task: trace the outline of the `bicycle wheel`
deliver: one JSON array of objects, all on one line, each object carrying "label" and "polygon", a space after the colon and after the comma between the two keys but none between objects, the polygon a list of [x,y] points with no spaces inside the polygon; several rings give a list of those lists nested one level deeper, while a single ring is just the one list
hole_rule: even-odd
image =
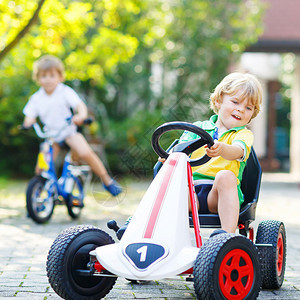
[{"label": "bicycle wheel", "polygon": [[72,219],[76,219],[80,216],[83,205],[84,194],[83,187],[83,179],[80,177],[72,177],[73,181],[74,181],[73,184],[69,199],[67,202],[67,207],[68,213]]},{"label": "bicycle wheel", "polygon": [[34,176],[30,181],[27,188],[26,193],[26,205],[27,211],[32,220],[39,224],[47,222],[51,217],[53,213],[54,207],[54,202],[57,196],[57,192],[54,184],[44,178],[40,176]]}]

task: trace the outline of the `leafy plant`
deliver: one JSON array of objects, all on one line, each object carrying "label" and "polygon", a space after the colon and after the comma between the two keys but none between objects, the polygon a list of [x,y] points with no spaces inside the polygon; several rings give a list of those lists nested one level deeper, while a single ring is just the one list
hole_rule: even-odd
[{"label": "leafy plant", "polygon": [[[16,128],[22,121],[22,110],[29,97],[38,88],[31,78],[32,63],[43,54],[51,54],[59,56],[65,62],[67,83],[77,90],[87,102],[99,124],[98,133],[105,142],[109,164],[114,172],[126,173],[128,168],[119,163],[124,152],[135,143],[143,146],[143,153],[153,153],[148,139],[144,138],[154,127],[158,120],[172,120],[183,117],[187,121],[193,121],[208,116],[208,110],[193,108],[201,106],[208,107],[208,95],[227,72],[229,65],[236,61],[247,45],[255,42],[262,29],[261,24],[262,11],[260,0],[191,0],[187,1],[135,0],[76,1],[66,0],[39,1],[35,0],[3,0],[0,5],[0,115],[0,152],[2,156],[0,173],[23,174],[31,174],[35,163],[38,141],[33,137],[29,137],[18,133]],[[18,42],[3,55],[4,50],[15,40]],[[156,161],[156,156],[146,161],[148,167]],[[31,24],[21,38],[17,38],[28,24]],[[38,9],[38,18],[34,16]]]}]

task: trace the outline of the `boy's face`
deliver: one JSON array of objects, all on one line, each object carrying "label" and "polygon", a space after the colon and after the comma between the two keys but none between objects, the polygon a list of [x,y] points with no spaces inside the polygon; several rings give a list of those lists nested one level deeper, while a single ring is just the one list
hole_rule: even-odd
[{"label": "boy's face", "polygon": [[218,113],[218,122],[219,122],[218,126],[224,127],[224,129],[228,130],[234,127],[239,127],[247,125],[250,121],[254,112],[254,105],[248,102],[247,98],[242,100],[240,96],[241,92],[238,92],[234,95],[230,95],[224,94],[221,101],[216,103],[219,110]]},{"label": "boy's face", "polygon": [[51,94],[53,93],[56,87],[63,79],[60,73],[54,68],[51,69],[42,71],[40,71],[38,77],[38,81],[39,85],[43,87],[45,89],[46,93],[50,95]]}]

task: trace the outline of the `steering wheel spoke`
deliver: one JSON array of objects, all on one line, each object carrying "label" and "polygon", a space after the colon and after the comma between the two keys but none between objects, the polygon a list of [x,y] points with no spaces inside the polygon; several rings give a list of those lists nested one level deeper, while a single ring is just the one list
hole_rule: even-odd
[{"label": "steering wheel spoke", "polygon": [[[185,122],[170,122],[162,125],[157,128],[154,132],[152,136],[152,145],[154,150],[161,158],[166,158],[170,155],[160,146],[159,141],[160,137],[167,131],[179,130],[183,130],[192,132],[200,136],[197,139],[179,144],[174,147],[174,151],[178,152],[182,152],[188,155],[192,153],[196,150],[206,145],[210,148],[214,143],[212,137],[204,130],[197,126],[193,124]],[[205,163],[211,159],[206,154],[201,157],[196,159],[190,160],[191,166],[197,166]]]}]

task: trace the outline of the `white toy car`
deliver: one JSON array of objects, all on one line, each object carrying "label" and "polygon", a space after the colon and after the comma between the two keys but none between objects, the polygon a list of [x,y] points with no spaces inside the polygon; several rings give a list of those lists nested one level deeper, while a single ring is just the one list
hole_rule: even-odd
[{"label": "white toy car", "polygon": [[[190,160],[189,155],[197,149],[205,145],[211,146],[214,142],[209,134],[195,125],[184,122],[170,122],[158,127],[153,134],[152,141],[153,148],[158,155],[167,159],[159,171],[155,170],[157,174],[144,196],[119,243],[115,243],[109,234],[93,226],[75,226],[62,232],[55,240],[48,254],[47,271],[50,284],[56,293],[65,299],[100,299],[110,292],[118,276],[131,280],[156,280],[186,274],[193,274],[194,286],[198,299],[256,299],[261,288],[279,288],[282,284],[284,276],[286,251],[286,236],[283,223],[276,221],[265,221],[260,224],[256,235],[256,244],[253,243],[253,230],[249,225],[255,218],[255,212],[259,192],[261,176],[261,169],[253,149],[247,162],[241,186],[245,196],[245,202],[241,208],[239,222],[239,234],[222,233],[210,238],[203,245],[199,227],[221,227],[218,215],[198,215],[192,176],[191,165],[193,166],[207,162],[210,158],[206,156],[196,160]],[[197,134],[199,139],[175,145],[170,155],[159,146],[159,139],[162,134],[171,130],[187,130]],[[188,198],[191,197],[192,217],[188,216]],[[191,225],[194,229],[196,242],[191,241],[190,232]]]}]

